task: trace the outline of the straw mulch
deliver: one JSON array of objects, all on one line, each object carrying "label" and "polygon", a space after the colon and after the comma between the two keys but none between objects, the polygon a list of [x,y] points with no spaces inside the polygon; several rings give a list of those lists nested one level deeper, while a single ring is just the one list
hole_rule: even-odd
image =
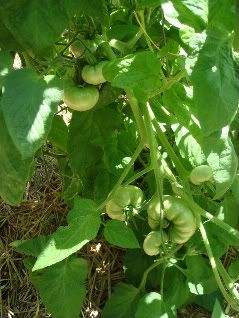
[{"label": "straw mulch", "polygon": [[[22,262],[23,257],[12,249],[9,245],[12,241],[22,239],[29,239],[41,234],[45,235],[53,232],[58,226],[64,222],[68,209],[60,198],[61,182],[54,159],[48,158],[43,158],[38,161],[35,173],[31,181],[28,185],[23,203],[18,207],[12,207],[0,202],[0,278],[0,317],[35,318],[45,318],[49,316],[45,308],[41,303],[38,293],[32,285],[28,278],[28,274]],[[88,292],[86,300],[82,309],[81,318],[93,318],[101,316],[101,309],[106,300],[111,294],[112,286],[122,280],[121,250],[114,248],[101,239],[89,243],[80,253],[81,256],[87,259],[89,263],[88,288]]]}]

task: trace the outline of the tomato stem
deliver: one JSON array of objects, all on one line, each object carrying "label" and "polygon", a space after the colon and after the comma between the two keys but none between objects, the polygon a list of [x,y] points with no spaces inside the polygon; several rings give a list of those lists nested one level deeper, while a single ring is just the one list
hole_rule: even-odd
[{"label": "tomato stem", "polygon": [[[224,286],[220,276],[218,270],[215,258],[214,257],[212,251],[207,235],[206,231],[200,217],[199,218],[199,227],[202,237],[204,243],[209,259],[214,276],[219,288],[225,299],[231,306],[233,309],[238,310],[238,299],[236,299],[234,300],[226,290]],[[222,277],[224,277],[224,273],[221,273]]]}]

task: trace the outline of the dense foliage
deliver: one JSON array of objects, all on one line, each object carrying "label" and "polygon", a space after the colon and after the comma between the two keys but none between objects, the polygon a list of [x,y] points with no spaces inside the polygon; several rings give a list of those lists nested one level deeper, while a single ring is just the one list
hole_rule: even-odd
[{"label": "dense foliage", "polygon": [[[239,293],[235,284],[239,276],[238,258],[226,270],[221,259],[230,247],[239,247],[239,192],[238,159],[239,121],[238,112],[239,86],[239,3],[233,0],[93,0],[89,1],[79,0],[10,0],[0,2],[0,196],[9,205],[21,204],[26,184],[33,173],[36,159],[43,154],[55,157],[62,175],[63,189],[61,195],[69,207],[66,223],[49,236],[13,242],[12,246],[18,251],[26,254],[25,264],[32,282],[39,291],[42,301],[54,318],[73,318],[79,315],[86,293],[87,261],[75,253],[101,232],[109,243],[125,249],[124,261],[125,281],[117,285],[103,310],[103,318],[137,318],[176,317],[178,308],[190,303],[198,303],[214,313],[222,311],[225,304],[234,310],[239,311]],[[68,123],[63,116],[66,109],[72,114]],[[16,67],[14,62],[18,56],[22,67]]]}]

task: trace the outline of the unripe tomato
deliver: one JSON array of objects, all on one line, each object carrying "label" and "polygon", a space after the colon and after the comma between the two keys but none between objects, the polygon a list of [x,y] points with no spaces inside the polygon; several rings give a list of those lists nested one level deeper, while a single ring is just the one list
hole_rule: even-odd
[{"label": "unripe tomato", "polygon": [[154,230],[159,227],[160,223],[160,221],[159,220],[155,220],[151,218],[148,216],[148,224],[150,228]]},{"label": "unripe tomato", "polygon": [[134,208],[138,208],[140,207],[142,203],[144,198],[144,194],[142,190],[136,186],[130,185],[129,185],[126,187],[130,197],[130,206],[131,204]]},{"label": "unripe tomato", "polygon": [[145,253],[150,256],[154,256],[159,254],[160,252],[160,247],[162,244],[162,242],[167,241],[167,235],[163,230],[162,233],[159,231],[151,231],[146,237],[143,244],[143,248]]},{"label": "unripe tomato", "polygon": [[211,167],[207,165],[202,165],[195,167],[191,172],[190,177],[189,177],[191,182],[196,185],[199,185],[204,182],[207,181],[211,180],[213,176],[213,172]]},{"label": "unripe tomato", "polygon": [[152,220],[157,221],[159,222],[161,218],[162,210],[160,199],[159,197],[154,197],[151,201],[147,210],[148,215]]},{"label": "unripe tomato", "polygon": [[105,61],[102,61],[96,65],[87,65],[83,67],[82,72],[81,74],[84,81],[89,84],[98,85],[105,82],[106,80],[103,75],[102,68],[103,70],[104,65],[105,65],[109,62]]},{"label": "unripe tomato", "polygon": [[109,217],[123,221],[125,220],[124,210],[127,206],[131,205],[135,208],[139,208],[143,201],[143,193],[141,189],[137,187],[132,185],[130,185],[123,187],[119,187],[115,192],[112,197],[106,205],[106,211]]},{"label": "unripe tomato", "polygon": [[73,82],[69,81],[65,83],[64,88],[64,93],[63,100],[66,105],[70,108],[77,111],[86,111],[94,107],[98,101],[99,97],[99,93],[96,87],[92,86],[80,87],[76,86]]},{"label": "unripe tomato", "polygon": [[196,220],[194,215],[190,208],[186,205],[184,201],[180,198],[168,195],[165,195],[163,200],[164,208],[164,214],[167,219],[171,222],[171,226],[169,230],[169,237],[171,241],[175,243],[180,244],[184,243],[189,240],[196,230]]},{"label": "unripe tomato", "polygon": [[114,201],[110,200],[106,205],[106,212],[111,219],[115,219],[121,221],[125,221],[124,209],[120,206],[117,205]]}]

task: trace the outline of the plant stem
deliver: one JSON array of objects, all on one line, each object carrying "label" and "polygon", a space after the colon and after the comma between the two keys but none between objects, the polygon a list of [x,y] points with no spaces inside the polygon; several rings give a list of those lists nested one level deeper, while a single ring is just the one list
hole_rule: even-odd
[{"label": "plant stem", "polygon": [[151,265],[148,268],[144,273],[141,280],[139,287],[139,290],[144,291],[148,275],[153,269],[163,263],[168,261],[182,246],[183,245],[178,245],[170,251],[167,255],[161,258]]},{"label": "plant stem", "polygon": [[138,128],[141,141],[145,143],[147,139],[146,129],[144,123],[142,116],[140,112],[138,102],[133,93],[133,92],[128,90],[126,93],[127,93],[128,100],[132,110],[136,123]]},{"label": "plant stem", "polygon": [[170,89],[174,84],[178,82],[187,75],[186,71],[184,70],[182,70],[173,77],[168,79],[165,78],[164,83],[160,88],[156,90],[151,93],[150,98],[152,98],[162,93],[166,90]]},{"label": "plant stem", "polygon": [[148,139],[147,137],[147,139],[149,143],[150,149],[151,164],[152,164],[154,171],[157,188],[157,192],[158,196],[162,198],[163,193],[162,193],[161,189],[161,185],[160,181],[162,177],[162,175],[160,172],[157,155],[157,145],[156,141],[152,127],[151,119],[149,113],[148,109],[147,104],[144,104],[143,107],[145,122],[146,130]]},{"label": "plant stem", "polygon": [[150,166],[149,166],[142,170],[138,172],[133,176],[127,180],[124,184],[124,186],[128,185],[138,179],[145,174],[151,171],[152,169],[153,171],[153,168],[151,164]]},{"label": "plant stem", "polygon": [[214,276],[219,288],[225,299],[231,306],[233,308],[237,310],[238,310],[238,304],[237,306],[238,301],[237,299],[237,303],[231,297],[226,290],[221,280],[221,278],[218,271],[215,259],[213,255],[211,247],[207,236],[206,231],[203,224],[201,220],[199,222],[199,227],[202,237],[204,243],[209,259],[212,269]]},{"label": "plant stem", "polygon": [[168,141],[159,124],[156,119],[151,107],[150,106],[151,119],[158,136],[161,143],[167,152],[173,163],[174,163],[179,175],[184,182],[188,182],[187,179],[188,173],[178,158],[172,147]]},{"label": "plant stem", "polygon": [[118,188],[121,185],[125,178],[128,174],[131,168],[142,150],[144,146],[144,143],[142,142],[140,142],[131,158],[130,162],[128,164],[122,173],[116,184],[114,186],[109,196],[98,206],[97,210],[102,210],[106,204],[110,199]]},{"label": "plant stem", "polygon": [[141,282],[139,286],[139,290],[143,291],[145,290],[145,286],[146,284],[147,278],[150,272],[156,267],[162,264],[165,260],[166,259],[162,258],[160,259],[154,263],[149,267],[148,268],[144,273],[142,277],[142,278]]}]

